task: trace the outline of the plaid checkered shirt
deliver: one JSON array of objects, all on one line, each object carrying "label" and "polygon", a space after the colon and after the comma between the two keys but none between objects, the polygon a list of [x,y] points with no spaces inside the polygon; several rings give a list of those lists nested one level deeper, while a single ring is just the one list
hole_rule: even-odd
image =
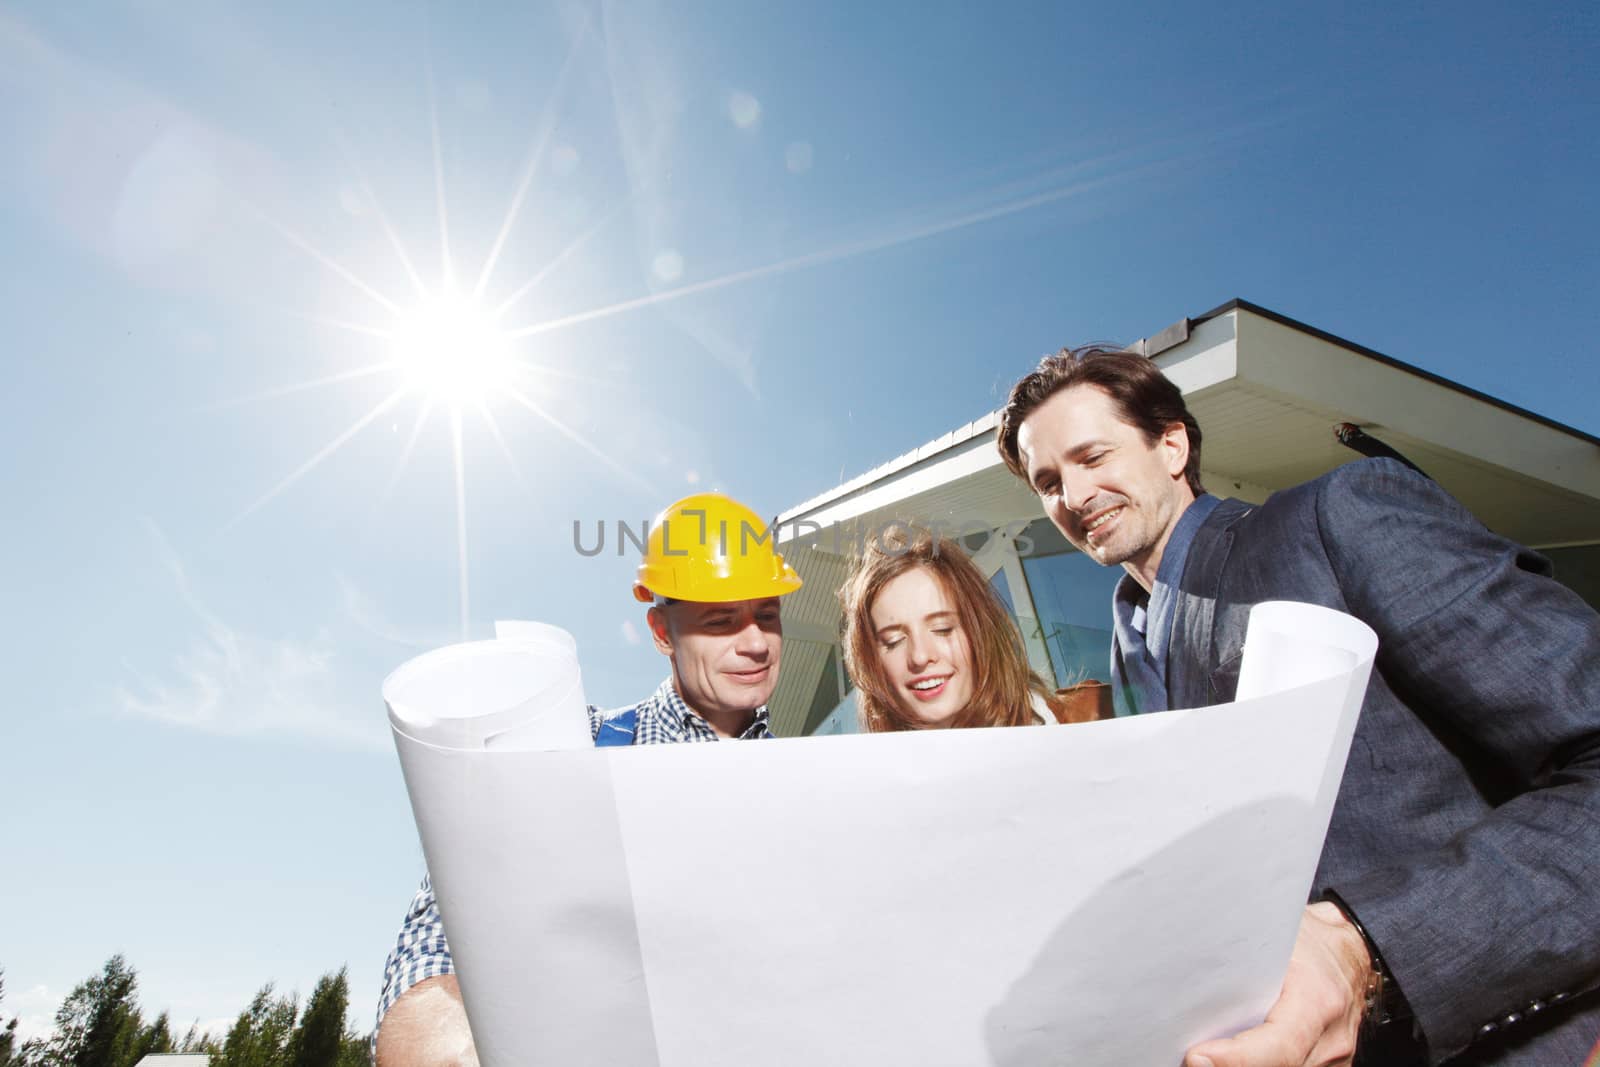
[{"label": "plaid checkered shirt", "polygon": [[[387,1011],[403,993],[422,980],[455,972],[429,876],[425,874],[385,965],[383,986],[378,1005],[373,1038]],[[638,716],[633,744],[656,744],[717,741],[719,737],[705,719],[689,708],[676,691],[669,676],[650,697],[636,705]],[[772,738],[767,707],[761,706],[740,739]],[[588,709],[592,736],[598,734],[602,722],[626,713],[627,707],[605,712],[591,705]]]}]

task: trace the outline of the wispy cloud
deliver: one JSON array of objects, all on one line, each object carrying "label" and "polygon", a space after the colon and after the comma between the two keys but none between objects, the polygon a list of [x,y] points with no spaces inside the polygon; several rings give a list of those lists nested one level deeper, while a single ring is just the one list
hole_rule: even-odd
[{"label": "wispy cloud", "polygon": [[373,639],[417,649],[440,643],[402,637],[348,581],[339,580],[340,599],[328,608],[328,619],[306,635],[276,636],[249,632],[220,617],[205,604],[195,590],[180,558],[158,526],[147,518],[146,530],[196,628],[188,646],[165,670],[150,674],[131,662],[124,664],[131,681],[116,690],[121,711],[174,727],[227,736],[282,735],[359,748],[385,748],[388,742],[372,667],[353,653]]},{"label": "wispy cloud", "polygon": [[[18,1039],[23,1042],[36,1038],[46,1038],[54,1031],[54,1017],[64,998],[63,994],[53,993],[46,985],[40,984],[22,990],[15,1000]],[[8,1005],[8,1014],[12,1006]]]},{"label": "wispy cloud", "polygon": [[340,608],[346,620],[364,634],[379,641],[420,653],[452,642],[457,639],[445,629],[422,631],[408,631],[386,618],[375,603],[343,575],[336,575],[335,579],[340,595]]}]

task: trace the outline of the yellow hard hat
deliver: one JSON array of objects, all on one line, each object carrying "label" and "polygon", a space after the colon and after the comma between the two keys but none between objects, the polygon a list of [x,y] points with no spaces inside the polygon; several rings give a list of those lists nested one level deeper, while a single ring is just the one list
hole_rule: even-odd
[{"label": "yellow hard hat", "polygon": [[700,602],[728,602],[785,595],[800,588],[803,580],[776,550],[776,534],[754,510],[722,494],[705,493],[688,496],[667,507],[652,523],[633,590],[636,600],[648,603],[657,597]]}]

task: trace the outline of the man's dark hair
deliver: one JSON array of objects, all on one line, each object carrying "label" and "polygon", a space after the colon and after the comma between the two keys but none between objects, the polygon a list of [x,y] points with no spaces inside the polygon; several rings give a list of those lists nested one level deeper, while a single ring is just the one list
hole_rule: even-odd
[{"label": "man's dark hair", "polygon": [[1053,395],[1071,386],[1092,385],[1107,394],[1115,405],[1120,419],[1138,429],[1151,446],[1175,423],[1184,424],[1190,448],[1184,478],[1196,496],[1205,493],[1200,479],[1201,431],[1197,421],[1187,408],[1180,390],[1146,356],[1098,344],[1064,349],[1042,359],[1037,367],[1014,385],[1000,417],[996,445],[1008,469],[1025,482],[1030,482],[1019,452],[1017,437],[1021,424]]}]

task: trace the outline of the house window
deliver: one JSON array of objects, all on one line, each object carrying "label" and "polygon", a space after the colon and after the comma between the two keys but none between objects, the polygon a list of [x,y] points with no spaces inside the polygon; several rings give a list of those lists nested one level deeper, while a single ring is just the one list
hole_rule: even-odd
[{"label": "house window", "polygon": [[991,585],[1005,605],[1007,612],[1015,618],[1017,614],[1016,607],[1005,572],[1002,568],[996,571],[989,581]]},{"label": "house window", "polygon": [[1048,651],[1057,686],[1066,686],[1086,678],[1108,680],[1112,636],[1112,592],[1124,569],[1102,566],[1071,547],[1046,518],[1031,523],[1024,533],[1032,543],[1030,551],[1020,559],[1038,620],[1039,633]]},{"label": "house window", "polygon": [[[839,648],[835,646],[830,651],[802,731],[803,735],[817,735],[859,732],[859,717],[854,684],[841,669]],[[845,692],[840,693],[839,678],[844,678]]]}]

